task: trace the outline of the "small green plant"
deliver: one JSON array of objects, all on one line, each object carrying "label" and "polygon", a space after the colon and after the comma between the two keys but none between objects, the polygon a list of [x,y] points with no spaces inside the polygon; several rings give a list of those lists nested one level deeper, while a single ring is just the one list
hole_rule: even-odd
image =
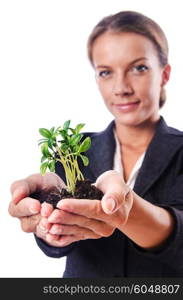
[{"label": "small green plant", "polygon": [[49,130],[45,128],[40,128],[39,133],[44,137],[40,139],[38,144],[41,145],[41,154],[42,152],[40,171],[43,176],[49,168],[50,172],[55,172],[55,166],[56,162],[60,162],[64,169],[65,173],[68,192],[70,192],[74,195],[77,180],[84,180],[84,177],[79,168],[78,163],[78,159],[80,157],[85,167],[89,164],[89,160],[85,155],[81,154],[85,152],[89,149],[91,145],[91,141],[90,137],[86,137],[83,141],[83,134],[79,133],[85,124],[81,123],[76,126],[76,128],[70,128],[70,119],[61,126],[57,128],[53,127]]}]

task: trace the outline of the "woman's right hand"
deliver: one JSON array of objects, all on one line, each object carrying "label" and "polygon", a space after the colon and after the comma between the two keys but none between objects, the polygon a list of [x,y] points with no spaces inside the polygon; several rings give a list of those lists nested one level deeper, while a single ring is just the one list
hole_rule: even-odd
[{"label": "woman's right hand", "polygon": [[[10,189],[11,189],[12,199],[9,205],[9,213],[10,215],[19,219],[21,224],[22,230],[25,232],[30,232],[34,233],[39,237],[46,241],[46,233],[45,226],[46,220],[53,210],[52,205],[48,204],[44,205],[44,204],[41,205],[39,201],[29,197],[29,195],[41,189],[49,188],[53,186],[65,187],[64,183],[59,176],[54,173],[47,173],[43,176],[40,174],[35,174],[31,175],[24,179],[13,182]],[[48,226],[47,224],[47,229],[49,229]]]}]

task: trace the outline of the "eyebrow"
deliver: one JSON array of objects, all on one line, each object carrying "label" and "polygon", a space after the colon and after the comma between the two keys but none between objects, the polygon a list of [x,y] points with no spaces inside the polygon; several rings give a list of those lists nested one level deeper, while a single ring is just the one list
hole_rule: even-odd
[{"label": "eyebrow", "polygon": [[[129,64],[130,65],[131,65],[139,61],[144,60],[149,60],[145,57],[141,57],[137,59],[136,59]],[[105,65],[97,65],[96,68],[109,68],[109,66]]]}]

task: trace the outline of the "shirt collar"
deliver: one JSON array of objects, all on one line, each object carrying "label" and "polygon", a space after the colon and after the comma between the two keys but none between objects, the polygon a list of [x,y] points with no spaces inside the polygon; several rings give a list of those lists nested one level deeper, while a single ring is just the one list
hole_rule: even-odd
[{"label": "shirt collar", "polygon": [[[120,144],[115,130],[113,130],[116,144],[116,146],[114,154],[113,169],[119,173],[124,179],[123,172],[123,168],[121,156]],[[126,183],[129,187],[133,189],[133,188],[135,184],[136,179],[140,169],[145,155],[145,151],[138,159],[133,168],[127,182]]]}]

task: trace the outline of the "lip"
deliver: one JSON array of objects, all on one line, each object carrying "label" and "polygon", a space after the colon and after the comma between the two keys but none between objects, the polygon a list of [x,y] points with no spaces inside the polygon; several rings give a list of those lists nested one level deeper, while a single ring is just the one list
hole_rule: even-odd
[{"label": "lip", "polygon": [[123,103],[115,104],[113,105],[117,108],[116,109],[122,112],[130,112],[136,109],[137,109],[138,105],[139,107],[140,101],[138,100],[136,101]]}]

